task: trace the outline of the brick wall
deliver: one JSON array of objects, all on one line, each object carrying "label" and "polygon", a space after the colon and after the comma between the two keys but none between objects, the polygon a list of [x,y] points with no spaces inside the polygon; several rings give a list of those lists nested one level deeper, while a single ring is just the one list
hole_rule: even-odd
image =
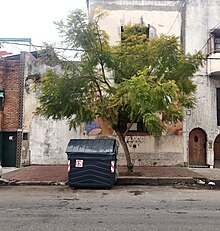
[{"label": "brick wall", "polygon": [[1,121],[0,126],[0,131],[17,131],[18,127],[19,119],[19,106],[20,88],[19,90],[20,84],[20,63],[19,61],[5,60],[0,60],[0,89],[4,89],[5,93],[4,102],[4,107],[3,111],[0,112],[0,117]]}]

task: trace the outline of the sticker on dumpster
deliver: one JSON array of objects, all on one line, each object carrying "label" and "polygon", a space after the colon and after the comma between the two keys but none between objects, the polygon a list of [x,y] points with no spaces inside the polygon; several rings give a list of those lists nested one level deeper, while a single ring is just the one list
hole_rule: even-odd
[{"label": "sticker on dumpster", "polygon": [[80,168],[84,167],[83,166],[83,160],[76,160],[75,165],[75,167]]},{"label": "sticker on dumpster", "polygon": [[68,172],[70,172],[70,168],[71,166],[70,167],[70,163],[71,165],[70,160],[68,160]]},{"label": "sticker on dumpster", "polygon": [[115,169],[115,161],[111,161],[111,173],[114,173]]}]

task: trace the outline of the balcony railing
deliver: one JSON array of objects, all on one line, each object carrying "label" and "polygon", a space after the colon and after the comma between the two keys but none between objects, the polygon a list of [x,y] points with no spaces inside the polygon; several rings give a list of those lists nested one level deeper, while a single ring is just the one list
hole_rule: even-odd
[{"label": "balcony railing", "polygon": [[220,53],[212,53],[207,56],[207,71],[209,76],[219,76],[220,78]]}]

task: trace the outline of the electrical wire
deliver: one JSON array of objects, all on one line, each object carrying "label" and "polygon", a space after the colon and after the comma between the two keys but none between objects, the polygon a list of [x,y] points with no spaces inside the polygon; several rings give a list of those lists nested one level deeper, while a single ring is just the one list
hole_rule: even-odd
[{"label": "electrical wire", "polygon": [[31,43],[29,44],[32,46],[37,52],[37,50],[36,46]]},{"label": "electrical wire", "polygon": [[[37,51],[37,48],[41,48],[41,49],[45,47],[46,46],[40,45],[33,45],[32,43],[30,44],[25,44],[17,42],[8,42],[6,41],[2,42],[1,40],[1,43],[11,44],[23,46],[34,47]],[[82,51],[80,52],[84,51],[83,49],[71,48],[55,47],[52,47],[57,50],[72,51]]]},{"label": "electrical wire", "polygon": [[[18,47],[16,47],[18,46],[22,46],[33,47],[37,52],[37,48],[43,49],[46,46],[40,45],[35,45],[31,43],[30,44],[26,44],[17,42],[1,41],[1,44],[8,44],[10,45],[17,49],[21,50],[23,50]],[[57,50],[70,51],[76,51],[81,52],[86,51],[82,49],[72,48],[55,47],[52,47]],[[210,36],[206,43],[205,43],[199,51],[200,52],[204,49],[209,42],[209,39],[210,39],[214,36],[212,35],[210,35]],[[179,11],[168,33],[167,34],[171,31],[172,28],[175,23],[180,12]],[[215,29],[220,26],[220,23],[218,23],[218,24],[209,31],[211,31]],[[209,59],[220,59],[220,58],[206,58]],[[6,46],[4,46],[8,49],[10,49]],[[18,45],[16,46],[13,46],[14,45]]]},{"label": "electrical wire", "polygon": [[[200,52],[204,49],[209,42],[209,41],[213,36],[213,34],[210,34],[209,39],[208,37],[207,41],[202,47],[199,51]],[[220,27],[220,23],[217,23],[211,30],[210,28],[210,32],[211,32],[217,28],[219,28]]]},{"label": "electrical wire", "polygon": [[[11,49],[6,45],[2,46],[4,45],[1,46],[4,47],[4,51],[5,50],[11,54]],[[21,50],[21,49],[12,45],[14,48]]]},{"label": "electrical wire", "polygon": [[184,2],[183,1],[179,11],[176,16],[168,32],[167,31],[167,36],[169,34],[173,27],[178,17],[182,11],[183,9]]},{"label": "electrical wire", "polygon": [[181,12],[178,12],[176,17],[175,17],[174,21],[169,30],[167,33],[167,36],[169,34],[173,27],[180,13]]},{"label": "electrical wire", "polygon": [[[18,47],[11,44],[12,47],[20,50],[21,52],[22,49]],[[10,49],[6,46],[8,50]]]},{"label": "electrical wire", "polygon": [[[184,4],[184,2],[182,2],[181,9],[180,10],[177,14],[168,32],[166,33],[169,34],[173,27],[179,15],[183,8]],[[213,35],[211,35],[207,41],[202,47],[199,51],[200,52],[204,49],[209,42],[209,39],[213,37]],[[217,28],[218,27],[220,27],[220,23],[216,24],[210,31],[211,31]],[[220,59],[220,58],[214,58],[216,59]]]}]

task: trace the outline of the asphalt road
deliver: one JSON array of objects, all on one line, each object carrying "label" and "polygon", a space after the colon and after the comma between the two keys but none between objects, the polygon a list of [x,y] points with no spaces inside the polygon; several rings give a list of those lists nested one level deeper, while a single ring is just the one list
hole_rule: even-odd
[{"label": "asphalt road", "polygon": [[3,231],[58,231],[87,230],[115,230],[119,231],[128,230],[167,230],[171,231],[186,230],[200,231],[209,230],[209,231],[220,230],[220,191],[214,190],[178,189],[172,187],[126,186],[116,186],[109,190],[73,190],[66,186],[0,186],[0,230]]}]

